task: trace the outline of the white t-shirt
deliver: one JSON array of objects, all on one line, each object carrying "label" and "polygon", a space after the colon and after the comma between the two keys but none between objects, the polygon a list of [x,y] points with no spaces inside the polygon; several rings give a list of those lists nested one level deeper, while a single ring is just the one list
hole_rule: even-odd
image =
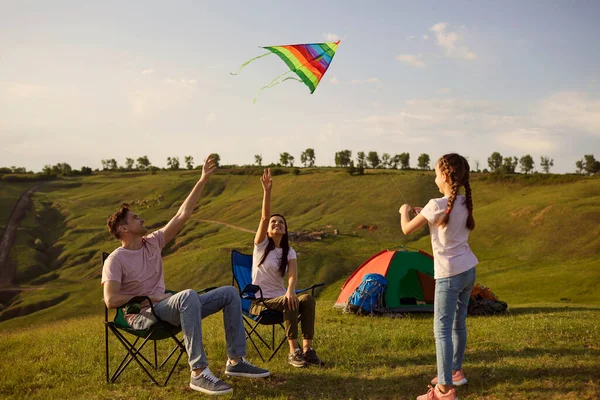
[{"label": "white t-shirt", "polygon": [[[260,267],[258,264],[266,250],[268,243],[268,237],[261,243],[254,246],[253,254],[252,277],[252,283],[261,287],[263,298],[275,298],[285,295],[286,289],[284,282],[284,278],[279,274],[279,265],[283,252],[283,248],[276,248],[271,250]],[[296,258],[296,253],[290,246],[287,259],[289,261]],[[260,292],[255,295],[260,297]]]},{"label": "white t-shirt", "polygon": [[464,195],[458,195],[454,203],[450,216],[448,224],[444,228],[437,225],[444,215],[447,208],[448,201],[447,197],[439,198],[430,200],[420,213],[428,220],[431,237],[434,256],[434,279],[451,277],[466,271],[474,267],[478,264],[478,260],[470,249],[468,242],[470,231],[466,226],[466,222],[469,214],[465,203],[466,200]]}]

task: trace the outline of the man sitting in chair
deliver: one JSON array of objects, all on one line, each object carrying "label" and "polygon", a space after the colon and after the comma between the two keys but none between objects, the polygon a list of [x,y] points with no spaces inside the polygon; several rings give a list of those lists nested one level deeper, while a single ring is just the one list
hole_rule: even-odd
[{"label": "man sitting in chair", "polygon": [[[164,227],[149,234],[143,220],[125,204],[109,218],[107,224],[110,232],[121,241],[122,246],[113,251],[104,263],[101,282],[104,287],[104,299],[108,308],[117,308],[136,296],[148,296],[152,300],[155,313],[161,320],[177,326],[181,326],[191,369],[190,388],[208,394],[224,394],[232,392],[232,387],[215,376],[209,369],[202,341],[202,319],[223,309],[228,359],[225,369],[225,375],[256,378],[270,376],[270,371],[253,366],[244,357],[246,353],[246,341],[239,293],[233,286],[221,287],[201,295],[190,289],[172,295],[165,292],[165,287],[161,251],[167,243],[171,241],[190,217],[208,179],[217,167],[213,157],[208,157],[203,167],[201,177],[176,214]],[[126,314],[127,322],[135,329],[147,329],[157,321],[152,314],[148,304],[142,303],[141,311],[137,314]]]}]

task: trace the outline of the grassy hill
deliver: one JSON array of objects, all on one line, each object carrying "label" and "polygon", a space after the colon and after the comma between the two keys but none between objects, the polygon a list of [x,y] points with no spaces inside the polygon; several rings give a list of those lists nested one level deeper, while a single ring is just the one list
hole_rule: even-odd
[{"label": "grassy hill", "polygon": [[[477,280],[489,286],[509,304],[541,302],[560,302],[580,304],[600,304],[600,294],[595,289],[600,283],[597,267],[600,250],[600,207],[600,179],[569,176],[540,176],[493,180],[484,175],[473,180],[476,226],[469,242],[480,261]],[[111,252],[119,244],[107,232],[104,221],[123,202],[129,202],[153,229],[163,226],[175,212],[198,178],[198,171],[180,172],[106,174],[48,182],[35,193],[33,207],[22,223],[11,258],[17,265],[17,279],[24,287],[41,289],[22,292],[16,300],[21,310],[40,308],[40,304],[61,303],[25,317],[2,322],[4,326],[20,326],[35,322],[98,312],[91,304],[99,304],[101,297],[99,258],[102,251]],[[300,285],[318,281],[328,284],[321,297],[333,301],[345,278],[363,261],[378,250],[404,245],[431,250],[427,229],[407,237],[400,231],[397,210],[403,202],[396,184],[410,203],[424,205],[429,198],[438,196],[431,172],[403,171],[370,171],[368,175],[351,177],[342,170],[306,169],[300,175],[286,174],[274,177],[273,211],[286,215],[291,230],[338,230],[340,234],[328,236],[321,241],[293,243],[299,254]],[[229,250],[250,251],[253,235],[219,224],[202,221],[220,221],[251,230],[257,226],[262,193],[258,176],[217,173],[209,182],[192,218],[177,238],[164,251],[166,282],[171,289],[227,284],[231,282]],[[357,229],[360,225],[375,226],[372,230]]]},{"label": "grassy hill", "polygon": [[[469,360],[475,383],[460,398],[536,398],[554,388],[568,394],[564,398],[596,398],[598,394],[598,320],[600,301],[598,264],[600,256],[600,179],[574,176],[520,176],[500,178],[482,174],[473,178],[476,227],[471,236],[470,244],[479,259],[478,281],[491,287],[513,310],[512,316],[473,319]],[[32,209],[23,220],[10,260],[16,263],[20,294],[1,301],[10,306],[0,313],[1,351],[15,362],[2,363],[0,396],[61,398],[80,387],[84,398],[186,398],[196,395],[185,391],[187,373],[176,374],[175,383],[165,390],[126,382],[113,387],[102,384],[102,303],[100,253],[112,251],[119,243],[108,234],[104,221],[123,202],[129,202],[154,230],[169,221],[198,178],[198,171],[106,174],[47,182],[34,194]],[[244,398],[257,391],[259,398],[288,398],[287,391],[295,390],[293,398],[314,397],[342,398],[390,398],[387,387],[393,388],[393,398],[415,398],[435,371],[430,316],[414,316],[404,319],[358,319],[330,309],[344,280],[360,263],[379,250],[404,245],[431,251],[427,229],[407,237],[399,229],[398,208],[403,202],[395,183],[410,202],[418,206],[439,195],[431,172],[374,170],[363,176],[349,176],[345,171],[332,169],[303,169],[300,174],[275,175],[272,210],[286,215],[290,230],[339,230],[320,241],[292,243],[299,256],[300,286],[319,281],[328,284],[319,295],[319,342],[333,366],[323,374],[310,370],[297,373],[288,370],[282,359],[269,365],[280,375],[265,383],[238,383]],[[229,250],[251,251],[253,234],[210,221],[219,221],[250,230],[257,228],[262,192],[258,176],[220,172],[211,178],[194,214],[179,236],[163,252],[167,285],[170,289],[197,288],[231,283]],[[207,324],[209,358],[220,363],[224,352],[218,317]],[[3,182],[2,212],[8,217],[10,204],[26,186]],[[42,367],[33,380],[27,378],[28,368],[6,369],[23,359],[37,360]],[[325,388],[318,395],[308,390],[302,379],[318,380]],[[339,339],[340,330],[355,333]],[[491,378],[498,384],[487,387]]]}]

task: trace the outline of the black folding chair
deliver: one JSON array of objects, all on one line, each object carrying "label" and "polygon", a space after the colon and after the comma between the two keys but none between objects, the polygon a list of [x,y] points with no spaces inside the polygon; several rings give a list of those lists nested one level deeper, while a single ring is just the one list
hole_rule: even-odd
[{"label": "black folding chair", "polygon": [[[107,383],[114,383],[132,361],[135,361],[157,386],[166,386],[182,356],[186,351],[183,341],[176,336],[181,332],[181,327],[172,325],[162,320],[155,314],[153,304],[148,296],[139,296],[133,298],[121,306],[117,308],[114,319],[109,322],[109,311],[105,304],[105,322],[106,376]],[[123,308],[128,306],[137,307],[145,300],[149,301],[151,312],[158,321],[145,330],[134,330],[126,321]],[[111,377],[109,366],[109,329],[127,351]],[[157,371],[163,367],[179,349],[179,353],[163,384],[161,385],[150,372],[146,366]],[[164,340],[170,338],[175,342],[175,346],[160,364],[158,362],[157,341]],[[154,358],[153,363],[141,352],[144,347],[151,340],[154,345]],[[110,254],[102,252],[102,266]],[[215,288],[207,288],[197,293],[204,293]],[[136,338],[132,343],[126,334]],[[168,290],[164,293],[177,293]]]},{"label": "black folding chair", "polygon": [[[231,256],[232,270],[233,276],[232,285],[236,285],[240,291],[242,306],[242,311],[244,318],[246,337],[251,343],[264,363],[265,360],[254,339],[258,339],[271,353],[267,361],[271,360],[286,341],[285,329],[283,325],[283,312],[271,309],[263,303],[264,309],[257,315],[250,313],[251,305],[253,301],[263,301],[262,291],[259,286],[252,284],[252,255],[244,254],[232,249]],[[270,344],[261,336],[257,330],[260,325],[268,326],[272,327]],[[276,326],[281,327],[283,334],[283,338],[276,348],[275,333]],[[325,284],[320,283],[301,290],[296,290],[297,294],[304,293],[310,290],[313,297],[315,289]]]}]

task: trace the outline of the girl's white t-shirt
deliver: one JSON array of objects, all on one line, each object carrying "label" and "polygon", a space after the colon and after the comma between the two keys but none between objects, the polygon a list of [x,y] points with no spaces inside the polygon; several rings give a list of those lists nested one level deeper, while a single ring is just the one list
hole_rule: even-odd
[{"label": "girl's white t-shirt", "polygon": [[[258,264],[266,250],[268,242],[268,237],[261,243],[254,246],[253,254],[252,277],[252,283],[261,287],[263,297],[268,299],[283,296],[287,291],[285,286],[283,277],[279,274],[279,265],[283,252],[283,248],[276,248],[271,250],[263,262],[260,266]],[[293,259],[296,259],[296,252],[290,247],[288,253],[288,262]],[[260,297],[260,292],[255,295]]]},{"label": "girl's white t-shirt", "polygon": [[451,277],[466,271],[474,267],[478,264],[478,260],[471,250],[468,243],[468,239],[470,231],[466,226],[466,222],[469,214],[466,205],[466,199],[464,195],[458,195],[455,201],[450,215],[449,222],[444,228],[437,225],[444,215],[447,208],[448,201],[448,197],[432,199],[427,204],[422,210],[420,214],[428,220],[431,237],[434,256],[434,279]]}]

